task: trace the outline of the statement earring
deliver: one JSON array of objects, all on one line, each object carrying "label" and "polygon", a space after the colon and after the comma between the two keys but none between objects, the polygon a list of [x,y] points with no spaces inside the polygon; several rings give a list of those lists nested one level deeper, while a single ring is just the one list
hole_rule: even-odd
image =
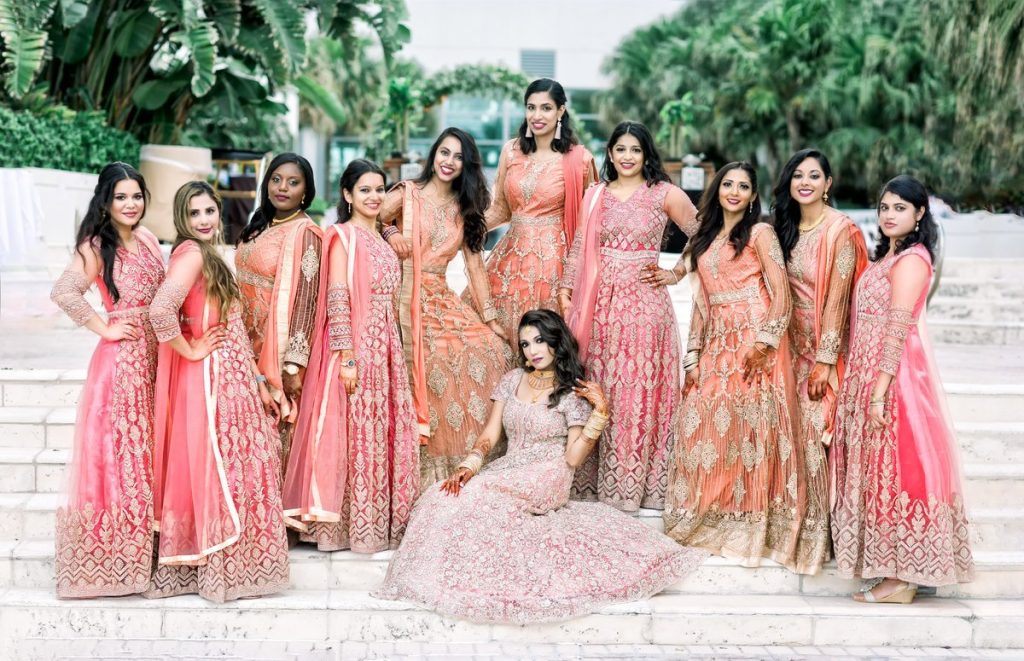
[{"label": "statement earring", "polygon": [[919,231],[920,221],[919,219],[917,222],[916,220],[914,231],[917,232]]},{"label": "statement earring", "polygon": [[524,136],[527,138],[532,138],[533,134],[529,123],[527,121]]},{"label": "statement earring", "polygon": [[752,202],[750,202],[748,206],[748,214],[751,213],[752,213]]},{"label": "statement earring", "polygon": [[826,190],[823,195],[823,202],[827,204],[829,199],[828,191]]},{"label": "statement earring", "polygon": [[348,212],[351,217],[352,209],[352,205],[350,201],[348,204]]},{"label": "statement earring", "polygon": [[562,140],[562,122],[559,118],[556,125],[556,129],[554,137],[554,140]]}]

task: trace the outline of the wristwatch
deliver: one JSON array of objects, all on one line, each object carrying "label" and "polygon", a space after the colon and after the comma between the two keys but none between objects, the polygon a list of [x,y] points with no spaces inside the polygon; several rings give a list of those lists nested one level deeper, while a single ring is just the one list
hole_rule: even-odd
[{"label": "wristwatch", "polygon": [[298,374],[300,370],[299,366],[293,363],[285,363],[283,370],[286,374],[293,376]]},{"label": "wristwatch", "polygon": [[349,368],[353,368],[356,367],[356,362],[354,358],[349,359],[343,363],[343,367]]}]

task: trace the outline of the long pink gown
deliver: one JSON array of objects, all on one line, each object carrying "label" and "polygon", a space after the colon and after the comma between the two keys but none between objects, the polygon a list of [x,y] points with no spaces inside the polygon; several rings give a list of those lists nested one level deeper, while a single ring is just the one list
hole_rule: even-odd
[{"label": "long pink gown", "polygon": [[[668,496],[663,517],[666,533],[681,543],[702,548],[749,566],[758,566],[762,557],[772,559],[799,573],[815,574],[822,561],[816,552],[803,557],[797,554],[806,510],[806,466],[799,437],[798,408],[787,333],[790,317],[790,292],[781,248],[772,226],[760,222],[753,227],[749,242],[738,257],[727,236],[716,239],[699,259],[689,350],[699,351],[698,380],[682,402],[677,439],[670,468]],[[777,348],[776,360],[768,373],[749,383],[743,378],[743,361],[758,341]]]},{"label": "long pink gown", "polygon": [[[131,318],[142,322],[145,333],[140,339],[112,342],[101,338],[92,357],[78,405],[72,465],[68,469],[68,502],[57,509],[55,562],[58,597],[116,596],[143,592],[147,588],[153,561],[152,451],[153,447],[154,386],[157,366],[157,340],[148,321],[149,305],[164,276],[163,262],[155,236],[142,228],[134,230],[139,243],[137,254],[119,247],[112,277],[121,297],[114,303],[100,276],[95,280],[110,320]],[[80,326],[96,313],[83,296],[91,285],[83,273],[71,265],[55,283],[50,297]]]},{"label": "long pink gown", "polygon": [[[413,256],[404,260],[399,309],[404,354],[408,366],[421,442],[420,485],[425,488],[437,480],[446,479],[473,446],[486,421],[487,395],[506,370],[512,355],[508,345],[483,322],[481,315],[489,305],[490,292],[481,256],[473,253],[464,245],[462,220],[457,200],[439,200],[412,182],[404,182],[389,192],[379,217],[385,223],[396,222],[413,245]],[[460,299],[447,284],[446,273],[450,263],[461,248],[466,261],[472,305]]]},{"label": "long pink gown", "polygon": [[[807,479],[807,506],[798,553],[804,566],[822,565],[829,557],[830,547],[828,477],[826,448],[834,432],[836,398],[845,367],[843,357],[848,343],[849,311],[854,282],[866,263],[866,250],[863,237],[852,221],[836,209],[826,207],[824,220],[816,227],[800,234],[787,266],[793,306],[789,335],[800,413],[798,434],[804,447]],[[809,377],[817,362],[834,366],[838,377],[828,385],[825,397],[813,401],[808,394]]]},{"label": "long pink gown", "polygon": [[[505,330],[513,351],[518,353],[518,321],[529,310],[542,308],[558,311],[556,295],[568,249],[565,222],[566,213],[573,214],[572,223],[577,221],[579,204],[586,187],[596,179],[596,171],[592,155],[583,146],[576,146],[570,154],[539,155],[535,153],[527,155],[520,151],[517,138],[506,143],[502,151],[495,187],[494,199],[487,215],[488,229],[510,222],[509,230],[492,251],[487,260],[487,273],[489,278],[493,305],[499,322]],[[578,179],[574,186],[567,186],[565,160],[575,158],[581,166],[575,168]],[[573,205],[566,195],[571,191],[579,195]]]},{"label": "long pink gown", "polygon": [[[829,455],[835,489],[831,523],[835,556],[840,574],[847,577],[891,577],[922,585],[939,586],[972,580],[974,568],[958,464],[958,450],[924,324],[928,281],[895,286],[893,275],[903,260],[924,260],[931,276],[932,261],[924,246],[916,245],[897,255],[888,255],[870,265],[857,284],[851,321],[849,365],[839,397],[839,425]],[[870,428],[867,416],[875,381],[880,371],[894,376],[883,406],[892,423],[877,432]]]},{"label": "long pink gown", "polygon": [[[256,385],[251,347],[237,303],[226,320],[227,340],[204,361],[188,361],[166,344],[161,345],[157,383],[156,438],[154,469],[156,516],[160,532],[158,562],[147,597],[163,597],[193,593],[215,602],[269,594],[287,589],[289,580],[288,546],[281,503],[279,454],[280,440],[273,420],[265,414]],[[190,341],[221,321],[217,301],[209,300],[198,246],[190,240],[179,245],[172,254],[167,277],[151,304],[151,319],[158,338],[165,343],[180,335]]]},{"label": "long pink gown", "polygon": [[591,411],[590,405],[570,392],[552,409],[546,400],[528,405],[515,396],[524,372],[515,368],[501,379],[491,398],[505,403],[502,418],[509,452],[488,465],[467,483],[458,496],[444,495],[436,484],[426,491],[416,505],[405,538],[391,562],[383,586],[372,596],[416,603],[446,615],[473,621],[522,624],[566,619],[589,613],[607,604],[645,599],[683,578],[703,562],[707,553],[684,548],[636,519],[601,503],[568,501],[574,471],[564,459],[568,428],[584,425]]},{"label": "long pink gown", "polygon": [[[658,263],[662,239],[669,218],[664,210],[664,201],[672,185],[661,181],[652,187],[643,184],[626,200],[621,202],[606,190],[601,196],[600,261],[590,340],[584,363],[589,378],[599,383],[610,401],[611,420],[594,455],[577,471],[573,497],[598,500],[624,511],[636,511],[639,507],[663,509],[667,483],[668,455],[674,439],[674,420],[680,397],[680,340],[677,322],[669,292],[665,287],[653,288],[639,280],[644,266]],[[580,265],[584,231],[579,231],[570,252],[563,277],[563,287],[573,288]],[[687,200],[688,216],[678,224],[688,236],[697,232],[696,211]]]},{"label": "long pink gown", "polygon": [[[400,263],[392,248],[376,233],[349,223],[325,229],[324,243],[325,262],[321,270],[328,280],[326,314],[318,314],[304,397],[284,489],[286,514],[298,528],[306,528],[300,539],[316,543],[321,551],[349,549],[369,554],[398,546],[419,489],[419,445],[411,392],[399,334],[396,303],[401,277]],[[340,351],[353,351],[359,377],[356,392],[348,397],[339,379]]]}]

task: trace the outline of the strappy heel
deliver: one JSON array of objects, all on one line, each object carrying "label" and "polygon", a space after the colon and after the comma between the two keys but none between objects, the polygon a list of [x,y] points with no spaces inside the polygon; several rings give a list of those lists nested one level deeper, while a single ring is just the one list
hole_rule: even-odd
[{"label": "strappy heel", "polygon": [[853,599],[860,602],[869,603],[912,604],[918,589],[916,584],[904,582],[903,585],[884,597],[876,598],[871,588],[854,594]]}]

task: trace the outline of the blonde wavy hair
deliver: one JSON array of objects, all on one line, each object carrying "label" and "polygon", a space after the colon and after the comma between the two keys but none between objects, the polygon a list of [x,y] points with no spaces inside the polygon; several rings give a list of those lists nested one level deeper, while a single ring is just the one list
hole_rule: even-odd
[{"label": "blonde wavy hair", "polygon": [[192,229],[189,221],[190,201],[200,195],[208,195],[217,206],[218,215],[222,215],[223,207],[222,200],[210,185],[203,181],[193,181],[185,184],[176,192],[173,205],[174,225],[177,235],[172,250],[186,241],[194,241],[200,249],[203,261],[202,272],[207,284],[207,298],[218,301],[221,320],[226,322],[231,307],[240,297],[239,288],[232,272],[221,256],[217,246],[223,245],[222,235],[223,221],[221,216],[221,227],[217,231],[213,240],[209,241],[199,238]]}]

